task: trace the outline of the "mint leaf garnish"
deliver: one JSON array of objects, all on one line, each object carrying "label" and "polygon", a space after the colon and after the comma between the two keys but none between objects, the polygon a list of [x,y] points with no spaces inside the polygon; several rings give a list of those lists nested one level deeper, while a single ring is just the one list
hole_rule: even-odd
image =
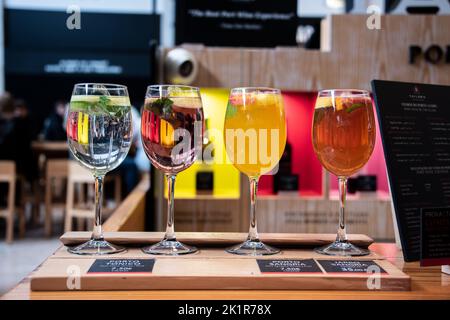
[{"label": "mint leaf garnish", "polygon": [[107,96],[100,96],[98,101],[95,106],[95,108],[101,112],[106,113],[114,117],[121,118],[125,113],[126,108],[123,107],[125,106],[117,105],[111,105],[111,99]]},{"label": "mint leaf garnish", "polygon": [[173,101],[167,98],[164,98],[164,100],[162,102],[163,107],[162,108],[163,114],[168,115],[166,114],[171,114],[172,112]]},{"label": "mint leaf garnish", "polygon": [[365,104],[361,103],[356,103],[352,104],[349,108],[346,109],[347,113],[350,113],[359,108],[365,106]]},{"label": "mint leaf garnish", "polygon": [[229,102],[227,106],[226,113],[226,118],[229,118],[234,117],[237,112],[237,107],[232,104]]},{"label": "mint leaf garnish", "polygon": [[116,106],[109,106],[111,99],[106,96],[100,96],[98,102],[96,103],[94,108],[101,112],[109,114],[112,116],[115,116],[118,111],[119,110],[114,110],[117,108],[113,108]]},{"label": "mint leaf garnish", "polygon": [[117,117],[119,118],[123,116],[124,112],[125,111],[123,106],[115,105],[110,105],[106,107],[107,113],[108,113],[112,116]]},{"label": "mint leaf garnish", "polygon": [[111,100],[111,99],[106,96],[100,96],[97,104],[100,108],[104,110],[108,110],[108,106]]},{"label": "mint leaf garnish", "polygon": [[80,100],[71,102],[70,107],[72,110],[76,110],[88,113],[108,114],[110,116],[119,118],[124,116],[129,110],[129,106],[123,105],[111,105],[111,99],[107,96],[100,96],[98,101],[94,102],[88,101],[84,101]]},{"label": "mint leaf garnish", "polygon": [[166,97],[164,97],[156,100],[151,103],[148,107],[153,113],[161,117],[166,118],[170,118],[170,116],[172,112],[172,107],[174,103],[172,100]]}]

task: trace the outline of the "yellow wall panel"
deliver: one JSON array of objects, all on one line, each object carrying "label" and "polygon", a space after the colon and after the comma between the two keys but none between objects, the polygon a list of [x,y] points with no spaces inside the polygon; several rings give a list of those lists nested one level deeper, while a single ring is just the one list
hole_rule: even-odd
[{"label": "yellow wall panel", "polygon": [[[214,181],[213,196],[219,198],[239,198],[240,194],[240,177],[239,172],[231,163],[227,163],[227,159],[223,141],[223,127],[229,93],[229,89],[217,88],[202,88],[201,93],[204,111],[205,119],[208,119],[209,131],[209,136],[215,147],[214,152],[214,163],[208,164],[198,161],[189,168],[177,175],[175,190],[175,198],[193,198],[197,195],[196,188],[196,173],[199,171],[212,171],[214,176]],[[167,189],[165,189],[165,195],[167,195]]]}]

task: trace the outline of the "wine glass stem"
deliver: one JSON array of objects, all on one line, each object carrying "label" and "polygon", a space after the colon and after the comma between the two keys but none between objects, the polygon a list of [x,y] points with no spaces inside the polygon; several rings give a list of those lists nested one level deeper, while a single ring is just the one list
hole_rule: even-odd
[{"label": "wine glass stem", "polygon": [[257,193],[258,183],[258,178],[252,177],[249,178],[250,182],[250,197],[251,201],[250,212],[250,225],[249,229],[248,240],[255,241],[259,241],[259,237],[257,229],[256,208]]},{"label": "wine glass stem", "polygon": [[168,175],[170,174],[166,175],[168,190],[168,202],[167,221],[166,232],[164,238],[166,240],[171,240],[175,241],[176,237],[174,227],[174,192],[176,175]]},{"label": "wine glass stem", "polygon": [[340,177],[338,178],[339,184],[339,197],[340,201],[339,220],[339,225],[337,235],[337,241],[342,242],[347,242],[347,237],[345,225],[345,206],[346,200],[347,182],[347,178],[345,177]]},{"label": "wine glass stem", "polygon": [[103,191],[104,175],[96,175],[94,176],[95,180],[95,217],[94,226],[91,239],[101,241],[105,238],[103,237],[102,224],[102,209],[103,195]]}]

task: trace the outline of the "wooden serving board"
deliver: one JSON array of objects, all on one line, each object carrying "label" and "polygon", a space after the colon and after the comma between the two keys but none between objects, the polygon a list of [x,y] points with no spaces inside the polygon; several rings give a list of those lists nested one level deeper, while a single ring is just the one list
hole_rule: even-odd
[{"label": "wooden serving board", "polygon": [[[227,253],[223,248],[202,248],[196,253],[185,255],[180,255],[175,257],[171,256],[159,256],[146,254],[139,248],[134,248],[130,247],[125,251],[116,254],[93,257],[91,256],[81,256],[75,255],[67,251],[67,247],[62,246],[52,255],[48,259],[99,259],[144,259],[148,258],[165,259],[174,259],[178,260],[195,258],[208,259],[214,259],[218,258],[229,259],[262,259],[266,258],[271,259],[308,259],[312,258],[317,259],[324,258],[324,255],[315,252],[315,251],[308,249],[284,249],[278,254],[271,256],[262,257],[248,256],[240,256]],[[369,255],[357,258],[361,261],[372,260],[384,260],[384,257],[372,251]],[[355,257],[339,257],[340,260],[353,260]]]},{"label": "wooden serving board", "polygon": [[[357,258],[334,258],[317,254],[311,250],[285,249],[278,255],[261,257],[238,256],[230,254],[219,248],[203,248],[195,254],[180,256],[156,256],[145,254],[138,248],[130,248],[125,252],[110,256],[93,257],[73,255],[67,252],[67,247],[61,247],[55,254],[45,261],[31,277],[31,291],[108,290],[205,289],[251,290],[255,289],[278,290],[284,289],[303,290],[378,290],[399,291],[410,290],[410,277],[398,269],[382,257],[373,253],[368,256]],[[372,263],[386,272],[378,274],[379,286],[371,287],[367,283],[373,283],[374,274],[367,272],[336,272],[328,270],[323,266],[324,260],[331,260],[338,263]],[[281,272],[277,269],[267,271],[259,266],[270,262],[278,265],[286,263],[308,262],[316,267],[314,272]],[[153,267],[152,271],[125,272],[121,269],[95,269],[95,265],[105,265],[137,262],[146,264],[153,260]]]},{"label": "wooden serving board", "polygon": [[[332,242],[336,239],[336,234],[318,234],[286,233],[261,233],[260,237],[262,241],[273,246],[286,247],[315,247],[327,244]],[[177,232],[177,239],[180,241],[190,245],[195,245],[200,247],[207,246],[227,246],[239,243],[245,240],[248,234],[244,233],[221,232],[219,233],[187,232]],[[161,240],[164,234],[163,232],[105,232],[105,239],[111,242],[123,245],[135,246],[153,244]],[[64,245],[70,246],[82,243],[90,239],[91,232],[66,232],[60,239]],[[348,234],[349,241],[360,247],[366,248],[373,243],[373,239],[365,235],[359,234]]]}]

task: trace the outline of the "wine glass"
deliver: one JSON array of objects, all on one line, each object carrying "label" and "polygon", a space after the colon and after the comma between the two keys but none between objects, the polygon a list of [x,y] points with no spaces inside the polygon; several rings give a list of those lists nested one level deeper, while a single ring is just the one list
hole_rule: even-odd
[{"label": "wine glass", "polygon": [[110,243],[104,239],[102,229],[102,216],[103,184],[105,175],[120,165],[125,158],[130,148],[132,140],[132,130],[131,107],[127,87],[122,85],[93,83],[81,83],[75,85],[72,93],[66,126],[69,148],[77,161],[92,172],[95,179],[95,216],[93,232],[90,240],[78,246],[67,249],[72,253],[86,255],[97,255],[117,253],[126,249]]},{"label": "wine glass", "polygon": [[204,121],[203,109],[199,89],[195,87],[174,85],[152,85],[147,88],[146,100],[142,110],[141,133],[144,150],[153,165],[164,173],[167,181],[168,193],[167,224],[164,239],[154,245],[143,248],[144,253],[163,255],[177,255],[197,252],[197,248],[189,246],[177,241],[174,229],[174,187],[177,174],[191,166],[196,160],[198,154],[202,148]]},{"label": "wine glass", "polygon": [[230,160],[237,169],[248,176],[250,183],[250,201],[251,199],[249,233],[246,241],[226,250],[230,253],[244,255],[269,255],[278,253],[280,250],[265,244],[260,241],[257,230],[256,211],[256,198],[259,177],[272,171],[277,165],[283,153],[286,142],[286,123],[283,103],[280,90],[269,88],[233,88],[230,93],[224,124],[224,139],[227,153]]},{"label": "wine glass", "polygon": [[358,256],[370,254],[368,250],[360,248],[348,242],[345,225],[345,207],[347,178],[360,170],[368,161],[374,148],[376,133],[372,102],[369,92],[362,90],[323,90],[318,93],[318,97],[316,101],[313,120],[312,139],[314,150],[319,160],[325,169],[337,176],[339,183],[339,196],[340,202],[339,223],[336,241],[323,247],[315,249],[322,254],[348,256]]}]

